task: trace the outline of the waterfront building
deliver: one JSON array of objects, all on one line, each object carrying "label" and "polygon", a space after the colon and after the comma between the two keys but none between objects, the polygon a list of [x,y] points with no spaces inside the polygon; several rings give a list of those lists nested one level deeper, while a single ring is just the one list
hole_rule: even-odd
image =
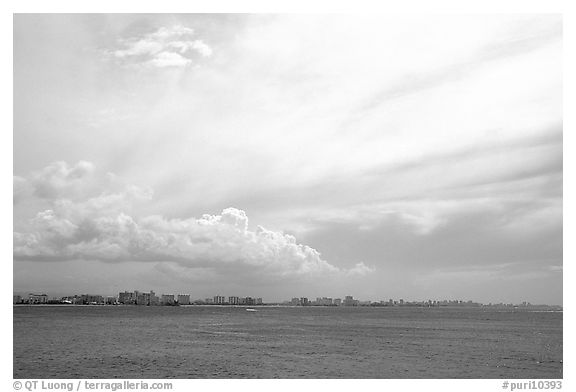
[{"label": "waterfront building", "polygon": [[160,303],[161,305],[165,305],[170,306],[175,304],[175,299],[173,294],[168,295],[164,294],[161,295]]},{"label": "waterfront building", "polygon": [[235,296],[230,296],[228,299],[228,303],[231,305],[238,305],[240,300],[239,297]]},{"label": "waterfront building", "polygon": [[300,302],[299,298],[295,298],[297,297],[293,298],[292,299],[290,302],[291,305],[296,306],[300,304]]},{"label": "waterfront building", "polygon": [[104,300],[103,296],[99,295],[84,294],[80,296],[80,300],[79,303],[84,305],[88,305],[103,304]]},{"label": "waterfront building", "polygon": [[333,300],[333,304],[336,306],[341,306],[342,304],[342,300],[339,298],[337,298]]},{"label": "waterfront building", "polygon": [[263,302],[262,298],[258,297],[260,298],[256,298],[254,301],[254,304],[257,305],[262,305],[263,303]]},{"label": "waterfront building", "polygon": [[180,294],[178,294],[178,304],[181,305],[189,305],[190,303],[190,295]]},{"label": "waterfront building", "polygon": [[301,297],[300,300],[300,305],[303,306],[307,306],[309,305],[309,301],[307,297]]},{"label": "waterfront building", "polygon": [[13,295],[13,304],[18,304],[22,303],[22,297],[19,295]]},{"label": "waterfront building", "polygon": [[149,306],[150,304],[150,293],[147,293],[136,291],[136,304],[138,305],[145,306]]},{"label": "waterfront building", "polygon": [[154,306],[158,306],[160,303],[160,299],[159,297],[155,295],[155,292],[151,290],[150,293],[149,301],[149,305]]},{"label": "waterfront building", "polygon": [[46,304],[48,301],[48,296],[45,294],[36,294],[30,293],[28,296],[28,303],[31,304]]},{"label": "waterfront building", "polygon": [[358,301],[356,300],[354,300],[353,296],[346,296],[343,302],[344,306],[356,306],[358,305]]},{"label": "waterfront building", "polygon": [[136,296],[134,292],[130,292],[126,291],[124,292],[120,292],[118,296],[118,302],[121,304],[135,304],[136,302]]},{"label": "waterfront building", "polygon": [[213,303],[216,304],[221,305],[226,303],[226,300],[224,296],[216,295],[215,297],[214,295],[214,299]]}]

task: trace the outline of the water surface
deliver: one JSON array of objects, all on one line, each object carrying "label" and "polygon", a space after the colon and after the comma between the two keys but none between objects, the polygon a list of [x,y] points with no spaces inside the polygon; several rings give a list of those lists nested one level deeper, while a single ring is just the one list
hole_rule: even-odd
[{"label": "water surface", "polygon": [[241,307],[195,306],[168,307],[103,306],[13,306],[14,344],[14,378],[556,378],[562,378],[562,313],[521,310],[488,310],[479,308],[259,307],[257,312],[248,312]]}]

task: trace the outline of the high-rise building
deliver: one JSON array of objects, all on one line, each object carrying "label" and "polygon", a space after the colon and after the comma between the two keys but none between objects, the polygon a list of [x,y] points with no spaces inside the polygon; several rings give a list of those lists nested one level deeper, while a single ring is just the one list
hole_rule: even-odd
[{"label": "high-rise building", "polygon": [[175,303],[175,299],[173,294],[168,295],[164,294],[161,295],[160,304],[163,305],[169,305],[167,306],[174,305]]},{"label": "high-rise building", "polygon": [[181,305],[189,305],[190,303],[190,295],[180,294],[178,294],[178,304]]},{"label": "high-rise building", "polygon": [[155,306],[159,305],[160,300],[158,296],[156,296],[154,291],[151,290],[150,293],[149,303],[151,306]]},{"label": "high-rise building", "polygon": [[36,294],[30,293],[28,297],[28,303],[31,304],[46,304],[48,301],[48,296],[45,294]]},{"label": "high-rise building", "polygon": [[126,292],[120,292],[118,298],[118,302],[121,304],[135,304],[136,300],[136,295],[134,294],[136,293],[124,291]]}]

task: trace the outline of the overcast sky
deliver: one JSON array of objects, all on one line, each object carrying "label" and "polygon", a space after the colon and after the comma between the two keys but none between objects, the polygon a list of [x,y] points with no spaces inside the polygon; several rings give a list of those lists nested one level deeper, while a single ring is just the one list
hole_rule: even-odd
[{"label": "overcast sky", "polygon": [[115,294],[124,290],[154,290],[158,293],[190,293],[193,298],[221,295],[259,296],[269,301],[301,296],[354,296],[361,299],[469,299],[486,302],[562,303],[562,18],[552,15],[415,16],[175,15],[16,15],[14,23],[14,292],[85,293]]}]

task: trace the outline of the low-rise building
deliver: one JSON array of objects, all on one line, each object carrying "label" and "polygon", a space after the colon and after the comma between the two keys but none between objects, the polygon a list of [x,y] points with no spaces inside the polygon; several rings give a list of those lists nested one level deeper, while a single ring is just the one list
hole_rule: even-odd
[{"label": "low-rise building", "polygon": [[216,304],[221,305],[226,303],[226,298],[224,296],[216,295],[215,297],[214,295],[213,303]]},{"label": "low-rise building", "polygon": [[103,304],[104,302],[104,297],[100,295],[84,294],[80,296],[80,303],[86,305],[90,305]]}]

